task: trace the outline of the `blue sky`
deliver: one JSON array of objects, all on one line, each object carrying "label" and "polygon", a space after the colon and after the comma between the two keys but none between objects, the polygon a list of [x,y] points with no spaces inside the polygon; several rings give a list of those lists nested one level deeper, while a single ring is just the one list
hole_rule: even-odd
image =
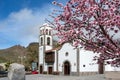
[{"label": "blue sky", "polygon": [[[0,0],[0,49],[4,49],[10,47],[14,45],[19,45],[19,44],[26,47],[31,42],[38,42],[39,31],[39,27],[43,24],[46,23],[44,22],[45,18],[49,18],[51,16],[47,16],[51,13],[52,13],[53,9],[56,9],[56,5],[55,7],[52,3],[53,0]],[[59,0],[58,2],[62,1],[66,1],[64,0]]]}]

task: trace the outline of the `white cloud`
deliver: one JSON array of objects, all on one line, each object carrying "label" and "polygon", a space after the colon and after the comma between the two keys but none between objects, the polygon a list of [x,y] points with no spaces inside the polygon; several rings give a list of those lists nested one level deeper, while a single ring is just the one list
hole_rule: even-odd
[{"label": "white cloud", "polygon": [[32,10],[32,9],[25,8],[20,10],[21,11],[16,12],[12,12],[5,20],[1,21],[0,22],[0,33],[4,34],[4,36],[5,34],[7,38],[8,37],[6,41],[8,41],[10,39],[11,41],[15,41],[19,43],[17,44],[20,44],[26,46],[31,42],[38,41],[39,32],[39,28],[44,22],[45,18],[46,18],[50,17],[48,15],[53,12],[52,11],[51,9],[53,9],[53,7],[49,5],[45,5],[45,6],[39,9]]}]

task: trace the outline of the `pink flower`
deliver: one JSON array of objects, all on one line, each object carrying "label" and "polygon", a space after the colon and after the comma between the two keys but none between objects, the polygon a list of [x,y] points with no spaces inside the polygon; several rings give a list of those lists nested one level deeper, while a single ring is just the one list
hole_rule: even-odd
[{"label": "pink flower", "polygon": [[[120,56],[120,47],[114,38],[118,33],[118,29],[120,29],[120,16],[117,11],[119,11],[118,8],[118,3],[120,3],[120,1],[118,0],[101,0],[98,2],[97,2],[94,0],[71,0],[62,8],[63,10],[55,19],[55,25],[57,26],[56,30],[58,31],[58,37],[62,39],[60,41],[61,43],[68,42],[73,42],[73,44],[75,47],[79,45],[82,45],[86,50],[90,50],[91,51],[96,52],[102,56],[99,56],[97,60],[102,62],[105,60],[113,59],[113,62],[108,62],[111,64],[115,64],[120,66],[120,61],[118,64],[116,61],[116,54]],[[105,4],[105,7],[100,7],[101,4]],[[112,32],[114,31],[113,35],[111,35],[111,31]],[[120,36],[119,35],[117,39],[120,38]],[[53,3],[56,4],[56,2]],[[66,25],[67,23],[67,27]],[[75,7],[72,7],[73,6]]]}]

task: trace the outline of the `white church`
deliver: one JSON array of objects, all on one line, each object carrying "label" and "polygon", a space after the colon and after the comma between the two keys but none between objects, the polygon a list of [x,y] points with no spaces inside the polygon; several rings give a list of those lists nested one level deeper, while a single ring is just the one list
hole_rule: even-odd
[{"label": "white church", "polygon": [[68,43],[64,43],[61,47],[53,48],[53,41],[52,30],[52,26],[51,26],[48,24],[44,24],[40,27],[39,44],[39,70],[40,74],[46,74],[63,75],[88,75],[97,74],[101,74],[107,71],[115,71],[120,69],[118,68],[112,67],[109,65],[105,65],[105,66],[101,64],[97,64],[95,63],[97,62],[93,61],[93,57],[98,54],[96,54],[91,51],[88,51],[81,48],[80,47],[78,48],[73,47],[72,44]]}]

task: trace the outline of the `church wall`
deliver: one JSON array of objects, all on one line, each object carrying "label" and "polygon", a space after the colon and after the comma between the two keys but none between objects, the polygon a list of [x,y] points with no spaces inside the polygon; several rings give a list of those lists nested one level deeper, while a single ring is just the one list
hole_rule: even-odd
[{"label": "church wall", "polygon": [[81,49],[80,50],[80,63],[79,61],[80,67],[80,72],[97,72],[98,70],[98,64],[96,64],[96,61],[93,61],[93,57],[96,55],[98,55],[92,52],[93,51],[88,51]]},{"label": "church wall", "polygon": [[120,67],[113,67],[110,65],[105,65],[105,69],[106,73],[108,71],[120,71]]},{"label": "church wall", "polygon": [[45,49],[48,50],[52,49],[52,43],[53,45],[52,40],[52,36],[46,35],[45,37],[45,41],[46,45],[45,43],[46,46],[47,44],[48,39],[47,41],[48,36],[50,39],[50,45],[47,46],[50,46],[50,48]]},{"label": "church wall", "polygon": [[39,47],[39,64],[43,64],[43,47]]},{"label": "church wall", "polygon": [[45,62],[44,67],[44,72],[48,72],[48,66]]},{"label": "church wall", "polygon": [[[65,44],[64,44],[62,48],[58,51],[59,54],[58,55],[59,59],[58,57],[58,69],[60,72],[64,72],[63,69],[64,71],[63,66],[65,65],[63,65],[65,61],[69,61],[70,63],[70,67],[71,65],[70,69],[71,71],[69,72],[76,72],[77,71],[77,67],[76,63],[77,65],[76,53],[76,49],[73,49],[75,48],[70,45],[72,44],[67,43]],[[67,51],[68,55],[66,57],[66,53]]]},{"label": "church wall", "polygon": [[51,46],[46,46],[46,50],[48,50],[52,49]]},{"label": "church wall", "polygon": [[57,72],[57,67],[56,69],[57,65],[57,52],[55,50],[55,59],[53,67],[54,67],[53,71],[56,72]]}]

